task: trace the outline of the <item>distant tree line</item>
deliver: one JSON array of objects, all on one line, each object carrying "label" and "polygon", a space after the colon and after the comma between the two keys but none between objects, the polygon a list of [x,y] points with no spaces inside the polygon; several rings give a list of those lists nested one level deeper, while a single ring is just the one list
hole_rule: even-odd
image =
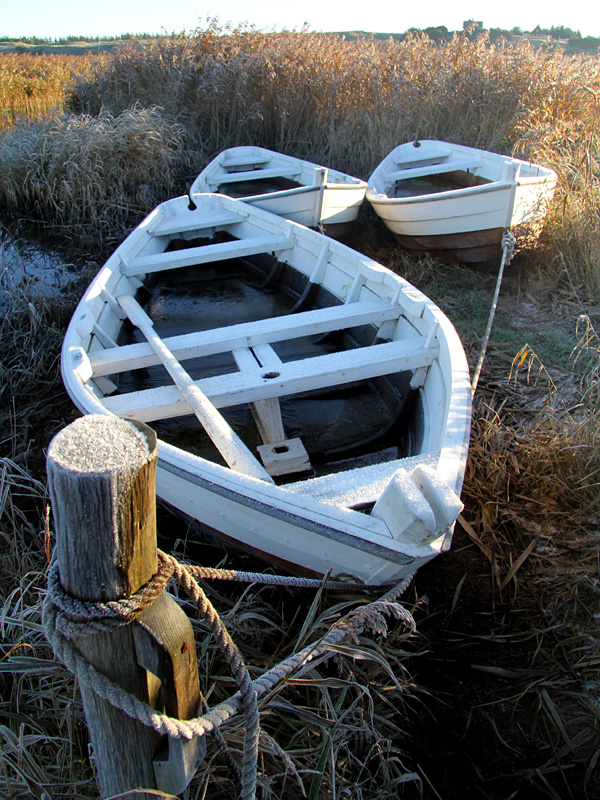
[{"label": "distant tree line", "polygon": [[[78,36],[72,35],[58,38],[44,37],[3,37],[0,33],[0,42],[39,46],[66,45],[77,43],[86,43],[93,44],[136,39],[155,39],[159,34],[140,33],[136,34],[127,33],[116,36]],[[600,38],[588,36],[583,38],[580,32],[564,26],[553,26],[549,29],[538,26],[528,34],[540,37],[547,37],[555,41],[566,42],[565,47],[566,52],[596,52],[600,47]],[[376,39],[385,39],[392,38],[400,42],[410,33],[424,33],[434,42],[449,42],[457,32],[448,30],[445,25],[428,27],[423,29],[411,28],[404,33],[391,33],[355,31],[336,32],[336,35],[342,35],[349,40],[370,36]],[[512,42],[527,34],[518,25],[509,30],[497,28],[486,29],[475,25],[464,33],[470,38],[474,39],[487,32],[492,43],[496,43],[501,39]]]},{"label": "distant tree line", "polygon": [[[550,28],[542,28],[538,25],[529,35],[542,38],[546,37],[558,42],[560,40],[564,45],[566,52],[596,52],[600,47],[600,38],[592,37],[582,37],[581,33],[564,26],[554,26]],[[343,35],[348,39],[372,36],[377,39],[385,39],[392,38],[401,42],[410,33],[425,33],[433,42],[449,42],[458,31],[449,31],[445,25],[422,28],[411,28],[405,33],[369,33],[361,31],[341,32],[337,35]],[[475,25],[470,30],[458,32],[474,39],[487,33],[491,42],[496,44],[501,38],[512,43],[527,34],[519,27],[514,27],[510,30],[497,28],[486,29]]]},{"label": "distant tree line", "polygon": [[62,45],[71,44],[76,42],[93,43],[107,42],[121,40],[154,38],[156,34],[141,33],[137,34],[126,33],[115,36],[97,36],[93,37],[72,35],[58,38],[29,36],[15,37],[2,36],[0,32],[0,41],[5,42],[18,43],[32,45]]}]

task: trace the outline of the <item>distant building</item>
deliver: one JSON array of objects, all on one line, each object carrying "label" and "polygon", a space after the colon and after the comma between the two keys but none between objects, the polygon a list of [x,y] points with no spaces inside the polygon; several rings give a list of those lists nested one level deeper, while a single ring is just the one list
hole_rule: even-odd
[{"label": "distant building", "polygon": [[483,22],[481,21],[469,20],[463,22],[463,30],[465,30],[471,26],[473,26],[478,29],[483,29]]}]

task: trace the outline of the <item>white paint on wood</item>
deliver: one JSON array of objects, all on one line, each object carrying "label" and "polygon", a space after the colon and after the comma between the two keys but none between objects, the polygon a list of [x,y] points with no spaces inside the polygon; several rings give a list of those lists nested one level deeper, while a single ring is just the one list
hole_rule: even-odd
[{"label": "white paint on wood", "polygon": [[[439,352],[438,346],[425,349],[422,338],[410,341],[383,343],[369,347],[328,354],[282,364],[277,374],[272,377],[257,365],[257,369],[204,379],[196,383],[217,408],[324,388],[388,374],[411,370],[430,365],[436,358]],[[105,398],[104,404],[108,410],[120,416],[139,419],[145,422],[157,419],[180,416],[191,413],[191,407],[173,387],[161,387]]]},{"label": "white paint on wood", "polygon": [[261,253],[276,252],[289,249],[294,246],[294,241],[286,236],[257,236],[252,238],[237,240],[153,255],[137,257],[122,267],[121,271],[125,276],[140,275],[165,270],[205,264],[223,260],[238,258]]},{"label": "white paint on wood", "polygon": [[[402,306],[392,306],[386,299],[367,302],[327,307],[274,318],[226,326],[218,329],[165,338],[164,343],[180,361],[196,357],[281,341],[367,324],[379,325],[387,320],[397,320],[402,313]],[[159,360],[148,344],[141,343],[123,346],[118,349],[90,354],[90,361],[95,375],[112,374],[157,364]],[[422,310],[422,300],[417,307]]]},{"label": "white paint on wood", "polygon": [[231,468],[261,480],[271,480],[269,475],[199,387],[192,379],[154,331],[152,321],[133,297],[124,295],[117,298],[119,303],[133,324],[140,329],[173,379],[179,391],[200,422],[223,457]]}]

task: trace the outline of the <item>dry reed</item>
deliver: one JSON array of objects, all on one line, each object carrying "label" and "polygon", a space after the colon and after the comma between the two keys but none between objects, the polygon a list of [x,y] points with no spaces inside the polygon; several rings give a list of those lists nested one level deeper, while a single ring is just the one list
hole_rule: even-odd
[{"label": "dry reed", "polygon": [[105,237],[112,239],[123,234],[122,225],[133,216],[139,217],[150,208],[174,193],[174,162],[186,160],[181,151],[181,126],[166,121],[157,109],[133,108],[114,117],[107,111],[94,118],[86,115],[68,117],[53,115],[32,123],[17,125],[4,135],[0,159],[0,191],[6,206],[17,213],[27,211],[53,228],[75,237],[86,237],[93,242]]},{"label": "dry reed", "polygon": [[[417,34],[400,43],[361,39],[358,43],[306,32],[268,34],[242,29],[226,33],[215,24],[193,36],[167,37],[124,48],[78,82],[68,101],[69,115],[23,126],[3,135],[0,197],[21,211],[64,224],[86,223],[90,237],[147,210],[161,196],[181,187],[217,151],[232,144],[260,144],[365,176],[391,147],[414,136],[447,139],[540,160],[559,170],[560,186],[543,239],[526,257],[544,273],[547,284],[563,283],[561,298],[583,297],[600,286],[597,100],[600,58],[564,56],[560,50],[500,45],[459,37],[439,47]],[[597,319],[581,321],[582,343],[572,376],[539,367],[534,355],[528,383],[525,362],[509,382],[510,365],[489,355],[479,387],[471,450],[463,495],[466,507],[458,537],[477,569],[459,580],[451,565],[462,553],[453,549],[438,572],[454,583],[446,599],[452,627],[463,602],[471,615],[462,628],[430,632],[430,646],[444,647],[441,657],[485,643],[487,662],[466,662],[488,678],[486,699],[469,699],[468,721],[492,719],[485,756],[472,767],[485,797],[512,796],[523,786],[549,797],[571,797],[598,788],[597,632],[599,480]],[[2,443],[11,450],[0,472],[3,613],[3,676],[18,676],[0,706],[8,717],[2,733],[0,785],[11,796],[92,797],[95,792],[79,698],[72,682],[52,660],[39,630],[39,603],[48,551],[40,448],[69,416],[65,406],[46,420],[41,387],[58,390],[57,362],[61,323],[42,302],[18,296],[0,335],[15,346],[2,354],[2,383],[13,400],[0,418]],[[265,796],[297,796],[300,781],[309,797],[388,798],[416,796],[428,780],[406,734],[408,719],[426,732],[438,725],[417,712],[405,672],[407,639],[396,631],[384,642],[361,642],[357,659],[339,673],[318,664],[263,709],[262,783]],[[301,635],[322,632],[341,607],[335,600],[263,590],[212,590],[256,671],[292,648]],[[409,262],[364,220],[353,244],[423,285],[436,264]],[[190,797],[231,797],[236,781],[213,750],[206,777],[195,784]],[[506,771],[485,789],[494,747],[505,754]],[[221,666],[209,646],[202,653],[204,674],[218,679]],[[463,784],[436,783],[430,796],[462,797]],[[235,758],[240,751],[241,732],[232,725],[226,737]],[[473,635],[481,595],[485,597],[484,627]],[[474,679],[469,670],[448,690]],[[308,620],[298,623],[298,608]]]},{"label": "dry reed", "polygon": [[61,107],[65,97],[72,85],[75,75],[89,72],[93,59],[89,56],[43,55],[21,54],[0,54],[0,130],[10,128],[21,118],[28,120],[38,119],[43,116],[51,109]]},{"label": "dry reed", "polygon": [[[560,181],[553,212],[538,250],[538,259],[560,271],[566,263],[572,280],[593,290],[600,286],[598,267],[598,128],[597,99],[600,80],[600,59],[596,56],[566,56],[559,47],[534,48],[528,44],[492,43],[484,36],[474,40],[465,35],[437,45],[423,35],[411,34],[402,42],[364,37],[350,42],[338,36],[298,31],[266,34],[251,28],[226,29],[214,21],[191,35],[158,37],[147,42],[133,41],[103,58],[78,76],[65,104],[72,116],[43,128],[19,129],[20,148],[14,139],[4,139],[2,173],[13,165],[0,185],[0,202],[19,205],[21,210],[67,224],[76,219],[78,205],[95,199],[112,206],[113,220],[123,221],[119,191],[88,195],[78,170],[62,176],[72,189],[47,179],[43,168],[27,174],[26,160],[43,161],[40,153],[57,147],[57,138],[64,137],[64,163],[77,165],[81,149],[99,148],[98,158],[89,158],[89,184],[112,182],[124,163],[118,146],[114,156],[99,143],[93,120],[106,127],[107,111],[115,121],[124,114],[159,108],[164,124],[186,132],[180,146],[163,143],[169,159],[150,146],[146,162],[155,166],[148,180],[151,185],[159,174],[164,191],[183,191],[210,156],[228,146],[251,143],[315,160],[365,178],[394,145],[417,137],[443,139],[541,161],[558,169]],[[147,211],[157,195],[133,190],[133,206]],[[105,211],[89,215],[90,231],[105,224]],[[74,129],[80,129],[72,154],[69,149]],[[41,202],[62,187],[64,196]],[[114,158],[118,168],[113,171],[107,162]]]}]

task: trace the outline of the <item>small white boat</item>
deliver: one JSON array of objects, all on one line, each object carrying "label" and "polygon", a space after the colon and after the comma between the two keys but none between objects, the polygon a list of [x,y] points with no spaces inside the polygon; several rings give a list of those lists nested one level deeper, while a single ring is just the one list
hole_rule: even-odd
[{"label": "small white boat", "polygon": [[435,255],[442,260],[469,263],[489,261],[499,256],[503,231],[539,223],[545,217],[557,182],[557,174],[552,170],[533,163],[473,148],[441,141],[425,140],[403,144],[393,150],[378,166],[370,177],[366,196],[376,212],[404,247],[417,254],[427,252]]},{"label": "small white boat", "polygon": [[399,579],[449,547],[458,513],[469,438],[471,398],[468,369],[462,345],[451,323],[434,303],[396,274],[324,235],[223,195],[198,194],[174,199],[160,205],[127,237],[95,277],[79,304],[65,334],[61,363],[64,382],[73,401],[83,413],[111,413],[151,424],[159,435],[158,496],[244,550],[301,574],[346,576],[374,586]]},{"label": "small white boat", "polygon": [[265,210],[309,227],[324,229],[329,236],[339,236],[345,233],[348,225],[356,219],[367,188],[366,182],[341,172],[296,158],[255,146],[240,146],[223,151],[205,167],[192,184],[190,193],[217,192],[243,200]]}]

